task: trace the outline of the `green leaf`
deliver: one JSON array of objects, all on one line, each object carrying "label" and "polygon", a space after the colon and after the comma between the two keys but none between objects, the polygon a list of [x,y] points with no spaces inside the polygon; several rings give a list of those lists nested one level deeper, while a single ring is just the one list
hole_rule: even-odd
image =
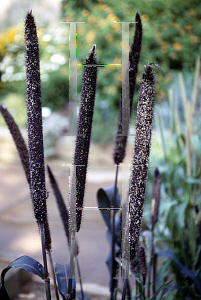
[{"label": "green leaf", "polygon": [[4,284],[4,278],[7,272],[10,268],[18,269],[21,268],[25,270],[34,275],[36,275],[40,277],[44,280],[45,278],[44,268],[39,262],[28,256],[23,256],[18,258],[12,262],[2,271],[1,276],[1,280],[0,293],[1,299],[9,300],[10,299],[6,291]]},{"label": "green leaf", "polygon": [[[168,292],[175,290],[177,290],[182,289],[178,286],[169,286],[165,288],[164,289],[161,295],[161,297],[160,299],[162,299],[164,295]],[[171,299],[173,299],[172,295],[171,294]],[[174,291],[174,296],[176,294]]]},{"label": "green leaf", "polygon": [[173,260],[177,265],[181,274],[188,277],[192,279],[198,290],[201,295],[201,283],[196,273],[190,270],[183,265],[176,256],[173,251],[169,250],[165,250],[167,251],[159,252],[156,254],[159,255],[159,256]]},{"label": "green leaf", "polygon": [[[69,296],[68,291],[69,273],[69,264],[63,265],[57,264],[56,262],[55,267],[55,271],[58,284],[59,290],[61,294],[64,298],[64,299],[68,299],[67,296]],[[72,293],[70,294],[74,294],[75,297],[75,280],[73,277],[72,282]],[[73,297],[72,299],[74,299]]]},{"label": "green leaf", "polygon": [[177,200],[172,200],[169,202],[163,203],[162,207],[163,209],[164,219],[165,219],[164,221],[165,227],[168,223],[168,222],[170,214],[172,214],[171,208],[176,205],[178,204]]},{"label": "green leaf", "polygon": [[[110,224],[110,217],[111,212],[110,208],[112,204],[114,195],[114,189],[115,185],[114,184],[108,187],[98,189],[97,196],[98,206],[104,220],[108,228],[110,229],[111,225]],[[116,208],[120,208],[121,199],[117,187],[116,192]]]},{"label": "green leaf", "polygon": [[[76,293],[76,299],[83,300],[82,295],[82,293],[80,292],[78,293]],[[83,291],[84,299],[85,300],[90,300],[86,295]]]},{"label": "green leaf", "polygon": [[199,245],[197,250],[194,264],[195,265],[201,261],[201,245]]},{"label": "green leaf", "polygon": [[40,277],[44,280],[45,278],[44,267],[37,261],[31,257],[27,256],[23,256],[19,258],[18,258],[9,264],[7,268],[12,268],[17,269],[21,268],[25,270],[34,275],[36,275]]},{"label": "green leaf", "polygon": [[173,280],[171,280],[161,286],[150,299],[150,300],[155,299],[155,298],[161,291],[169,286],[170,286],[170,285]]},{"label": "green leaf", "polygon": [[201,160],[201,148],[200,146],[201,142],[198,135],[197,134],[195,135],[191,135],[191,141],[194,149],[195,149],[197,155]]},{"label": "green leaf", "polygon": [[160,266],[160,268],[157,273],[157,282],[156,284],[157,288],[161,287],[165,278],[165,275],[167,271],[168,265],[169,267],[170,262],[169,260],[165,260],[165,262],[164,260]]},{"label": "green leaf", "polygon": [[183,228],[184,224],[185,214],[186,209],[188,205],[188,204],[189,203],[185,202],[178,205],[178,210],[177,219],[179,228]]},{"label": "green leaf", "polygon": [[192,178],[189,178],[185,179],[185,182],[191,184],[199,184],[200,185],[201,184],[201,180],[200,179],[194,178],[190,177]]}]

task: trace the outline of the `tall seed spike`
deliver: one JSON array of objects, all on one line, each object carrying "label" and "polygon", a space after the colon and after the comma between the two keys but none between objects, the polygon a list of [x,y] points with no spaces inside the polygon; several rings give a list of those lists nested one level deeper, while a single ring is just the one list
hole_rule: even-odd
[{"label": "tall seed spike", "polygon": [[139,255],[140,271],[141,274],[143,279],[143,285],[145,285],[146,281],[147,271],[147,267],[146,258],[145,249],[142,247],[140,247]]},{"label": "tall seed spike", "polygon": [[[122,120],[122,108],[126,109],[126,107],[130,107],[130,114],[131,116],[134,95],[136,83],[136,79],[138,70],[138,66],[140,58],[142,39],[142,33],[143,35],[141,19],[139,14],[137,11],[135,18],[135,22],[137,22],[135,25],[135,31],[129,57],[130,66],[129,73],[127,71],[126,75],[129,76],[129,79],[126,76],[124,83],[129,80],[129,90],[124,93],[126,95],[125,99],[122,99],[122,103],[120,106],[118,123],[114,150],[113,157],[115,164],[119,164],[123,161],[126,152],[127,136],[129,125],[129,115],[126,120]],[[122,121],[126,129],[126,135],[122,135]],[[125,84],[123,84],[123,89],[125,89]]]},{"label": "tall seed spike", "polygon": [[49,224],[48,219],[47,217],[44,224],[45,240],[45,247],[46,251],[50,252],[52,248],[52,244],[51,246],[52,241],[51,238]]},{"label": "tall seed spike", "polygon": [[13,139],[19,155],[21,160],[22,166],[23,166],[27,181],[30,185],[30,175],[29,160],[29,156],[27,147],[18,126],[15,121],[14,119],[7,109],[5,105],[0,105],[0,110],[9,129]]},{"label": "tall seed spike", "polygon": [[152,227],[153,229],[158,220],[159,207],[160,203],[160,173],[158,169],[159,168],[156,168],[154,174],[154,180],[152,196],[152,206],[151,211],[152,223]]},{"label": "tall seed spike", "polygon": [[76,214],[77,232],[80,230],[82,214],[85,186],[89,152],[91,133],[95,100],[96,89],[97,73],[97,63],[95,55],[95,44],[93,47],[85,61],[85,65],[93,65],[84,67],[83,76],[80,107],[77,133],[75,150],[74,159],[74,165],[76,168]]},{"label": "tall seed spike", "polygon": [[25,24],[25,48],[26,70],[26,89],[27,107],[28,129],[28,138],[29,154],[30,170],[31,190],[31,194],[34,207],[34,211],[35,217],[38,223],[45,223],[47,215],[46,200],[45,173],[44,162],[43,135],[42,123],[41,90],[40,75],[39,56],[39,52],[38,41],[35,22],[32,14],[28,13],[26,17]]},{"label": "tall seed spike", "polygon": [[145,195],[146,186],[148,173],[149,157],[150,152],[153,118],[154,98],[154,74],[151,66],[146,66],[145,71],[141,77],[140,87],[137,110],[136,127],[135,145],[134,149],[133,166],[131,183],[130,190],[130,256],[131,260],[132,260],[138,257],[139,243],[139,237],[141,225]]}]

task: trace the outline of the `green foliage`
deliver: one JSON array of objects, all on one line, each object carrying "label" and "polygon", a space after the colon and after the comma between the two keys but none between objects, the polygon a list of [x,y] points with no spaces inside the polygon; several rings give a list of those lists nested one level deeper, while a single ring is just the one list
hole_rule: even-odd
[{"label": "green foliage", "polygon": [[[199,228],[201,203],[200,202],[200,167],[201,163],[200,156],[200,149],[201,139],[200,130],[201,126],[200,119],[200,103],[198,103],[199,89],[200,60],[198,57],[196,68],[194,87],[198,87],[196,96],[191,84],[191,92],[190,94],[190,87],[186,84],[183,75],[180,72],[175,79],[175,83],[171,88],[169,92],[168,106],[158,105],[158,110],[156,126],[157,134],[161,141],[161,147],[163,150],[163,156],[159,158],[155,157],[153,162],[158,164],[162,179],[161,196],[160,215],[156,233],[157,245],[158,249],[168,249],[172,250],[179,261],[187,268],[197,274],[197,280],[201,280],[200,265],[200,251]],[[176,282],[176,285],[184,288],[177,292],[178,299],[186,299],[187,295],[191,299],[199,299],[199,293],[192,279],[183,274],[173,260],[171,260],[169,269]],[[192,84],[192,80],[187,77],[186,82]],[[179,79],[179,85],[176,83]],[[152,154],[154,157],[154,149]],[[161,267],[165,266],[162,263]]]},{"label": "green foliage", "polygon": [[[201,9],[198,0],[186,2],[178,0],[174,1],[155,0],[145,1],[138,0],[134,2],[130,0],[123,2],[107,0],[89,1],[80,1],[81,5],[75,5],[74,1],[62,1],[66,4],[62,8],[63,15],[66,20],[81,20],[87,22],[84,24],[78,24],[78,56],[84,57],[82,52],[90,48],[93,42],[95,42],[99,50],[100,63],[113,63],[116,57],[121,64],[121,24],[116,24],[112,21],[133,21],[134,14],[137,10],[141,14],[143,23],[144,35],[141,59],[142,64],[141,71],[144,63],[153,62],[161,65],[165,70],[167,75],[163,76],[163,81],[166,85],[160,81],[160,90],[157,85],[158,95],[160,99],[164,99],[164,91],[166,91],[166,86],[171,80],[171,75],[168,70],[185,70],[192,71],[197,56],[200,52],[201,48],[200,39],[200,27]],[[133,28],[133,24],[129,26]]]},{"label": "green foliage", "polygon": [[[10,112],[15,119],[17,123],[21,126],[26,126],[27,124],[26,105],[25,99],[22,95],[15,93],[10,93],[4,97],[4,101],[3,102]],[[1,117],[0,121],[0,125],[5,125],[5,123],[3,119]]]},{"label": "green foliage", "polygon": [[[167,89],[173,77],[170,70],[185,70],[191,73],[196,58],[201,49],[199,36],[200,30],[201,9],[198,0],[194,0],[186,2],[178,0],[174,1],[157,0],[143,1],[138,0],[134,2],[130,0],[126,1],[108,0],[67,1],[63,0],[61,6],[61,20],[86,21],[77,25],[77,63],[82,64],[89,50],[96,42],[98,62],[103,65],[112,64],[121,64],[121,57],[122,25],[114,22],[133,21],[135,12],[139,11],[142,17],[143,31],[143,44],[140,62],[139,71],[143,71],[143,66],[149,62],[153,62],[162,66],[165,71],[157,74],[158,80],[156,84],[157,101],[160,102],[166,98]],[[58,28],[43,28],[39,30],[39,40],[41,64],[41,80],[43,100],[43,106],[47,106],[54,110],[62,110],[68,102],[68,90],[69,86],[68,75],[68,36],[69,32],[67,24],[58,24]],[[24,49],[23,34],[20,26],[9,28],[5,33],[1,34],[0,57],[2,64],[0,72],[1,78],[0,86],[1,88],[0,95],[1,101],[7,93],[19,93],[25,97],[24,70]],[[116,66],[112,67],[100,67],[97,91],[96,103],[106,100],[110,106],[110,110],[118,111],[121,94],[121,67]],[[81,88],[82,68],[78,67],[77,82],[78,101]],[[101,137],[93,135],[95,141],[104,140],[103,130],[96,128],[93,132],[101,133]],[[134,24],[130,24],[130,41],[132,40]],[[107,116],[108,121],[111,125],[114,117]],[[113,136],[112,131],[106,140],[111,140]]]},{"label": "green foliage", "polygon": [[66,107],[68,102],[67,100],[69,92],[69,82],[66,75],[58,73],[54,74],[54,75],[50,74],[49,79],[43,83],[41,90],[42,90],[42,100],[43,106],[48,107],[53,111],[57,111],[62,109]]}]

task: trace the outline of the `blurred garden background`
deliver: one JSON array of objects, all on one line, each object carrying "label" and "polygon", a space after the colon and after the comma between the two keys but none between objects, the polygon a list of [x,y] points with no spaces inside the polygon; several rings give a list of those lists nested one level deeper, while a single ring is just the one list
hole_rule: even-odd
[{"label": "blurred garden background", "polygon": [[[23,23],[26,12],[31,8],[36,19],[38,30],[40,49],[42,92],[43,107],[48,107],[54,112],[61,111],[68,107],[69,77],[68,61],[69,49],[69,25],[60,22],[61,20],[70,21],[85,21],[77,25],[77,63],[81,64],[94,43],[97,45],[97,55],[100,64],[121,64],[121,45],[122,35],[121,24],[113,23],[120,21],[134,21],[134,16],[137,11],[141,14],[144,29],[142,51],[139,68],[138,83],[135,95],[135,104],[133,110],[136,111],[140,74],[144,70],[144,65],[152,62],[161,66],[164,71],[157,71],[156,92],[156,102],[161,103],[167,99],[169,86],[178,84],[176,72],[183,71],[187,85],[187,94],[191,96],[191,84],[193,79],[196,59],[201,50],[200,32],[201,28],[201,8],[199,0],[185,1],[135,1],[129,0],[123,3],[118,1],[88,0],[64,1],[11,1],[7,8],[3,10],[1,18],[0,55],[1,66],[0,71],[0,101],[5,103],[12,110],[19,125],[26,125],[25,90],[25,73]],[[93,141],[104,145],[108,143],[114,136],[121,94],[121,67],[108,67],[106,68],[99,68],[99,72],[93,132]],[[77,98],[79,102],[82,76],[82,67],[77,68]],[[132,42],[134,24],[130,24],[130,42]],[[131,122],[135,124],[134,117]],[[106,125],[108,130],[104,131]]]},{"label": "blurred garden background", "polygon": [[[56,155],[54,148],[57,138],[68,133],[67,113],[69,97],[69,26],[59,21],[85,21],[77,25],[77,63],[82,64],[93,44],[97,45],[97,55],[99,64],[121,64],[121,51],[122,31],[121,24],[113,22],[123,21],[132,22],[137,11],[141,14],[143,29],[143,40],[131,124],[134,128],[140,77],[146,64],[153,63],[161,66],[156,69],[155,121],[154,125],[147,197],[144,217],[149,229],[152,185],[154,168],[158,165],[161,176],[161,201],[160,216],[155,235],[159,249],[167,247],[173,251],[182,264],[197,274],[201,277],[201,210],[201,180],[201,92],[200,68],[201,40],[201,7],[200,0],[181,1],[151,0],[147,1],[137,0],[120,1],[116,0],[32,1],[24,1],[4,1],[0,17],[0,102],[5,104],[20,126],[26,128],[26,104],[24,42],[23,21],[28,10],[32,8],[37,23],[40,52],[42,99],[44,109],[44,133],[46,158]],[[92,135],[92,143],[105,147],[112,146],[115,137],[122,86],[121,67],[103,67],[98,70],[97,92]],[[166,272],[170,265],[176,280],[176,284],[189,286],[189,298],[195,291],[192,279],[187,278],[179,269],[174,261],[166,260],[162,265],[160,276],[161,282],[157,283],[159,287],[168,275]],[[82,81],[82,67],[77,69],[77,99],[79,103]],[[134,24],[130,24],[130,44],[133,38]],[[4,119],[0,117],[0,125],[5,126]],[[131,135],[132,145],[134,139]]]}]

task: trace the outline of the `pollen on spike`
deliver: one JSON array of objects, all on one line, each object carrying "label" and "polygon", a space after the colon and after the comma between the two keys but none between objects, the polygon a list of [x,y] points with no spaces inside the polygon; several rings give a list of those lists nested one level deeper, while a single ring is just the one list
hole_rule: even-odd
[{"label": "pollen on spike", "polygon": [[96,44],[94,44],[92,48],[92,52],[94,53],[96,49]]}]

